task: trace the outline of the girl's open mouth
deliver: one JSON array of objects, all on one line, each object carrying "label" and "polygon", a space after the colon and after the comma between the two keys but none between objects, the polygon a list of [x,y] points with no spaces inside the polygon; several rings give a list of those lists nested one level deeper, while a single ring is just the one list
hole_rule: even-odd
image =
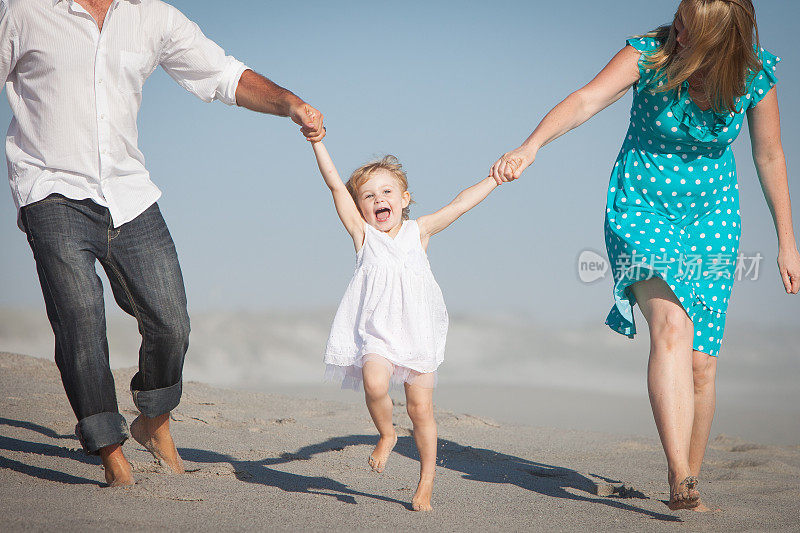
[{"label": "girl's open mouth", "polygon": [[375,213],[376,219],[380,222],[384,222],[388,220],[391,214],[391,209],[386,207],[376,210]]}]

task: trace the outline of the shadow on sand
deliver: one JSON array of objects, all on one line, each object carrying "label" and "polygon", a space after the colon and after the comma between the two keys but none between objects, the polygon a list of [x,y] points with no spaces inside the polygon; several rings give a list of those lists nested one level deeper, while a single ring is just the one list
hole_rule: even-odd
[{"label": "shadow on sand", "polygon": [[[0,435],[0,450],[5,451],[21,452],[44,456],[75,460],[87,464],[99,464],[99,459],[87,455],[81,450],[43,443],[28,441]],[[106,485],[99,481],[81,477],[50,469],[26,464],[0,455],[0,468],[11,470],[44,480],[77,485],[84,484],[100,486]],[[30,422],[16,420],[0,417],[0,425],[8,426],[30,430],[49,438],[71,440],[78,444],[77,439],[72,435],[61,435],[49,428]]]},{"label": "shadow on sand", "polygon": [[238,460],[228,455],[211,451],[189,448],[179,448],[179,453],[184,460],[200,463],[224,463],[229,464],[233,467],[236,477],[242,481],[276,487],[284,491],[331,496],[344,503],[356,504],[355,496],[361,496],[398,504],[410,509],[410,504],[393,498],[354,490],[342,483],[326,477],[316,476],[306,476],[284,472],[270,467],[274,465],[285,464],[298,459],[294,458],[294,454],[283,454],[280,458],[259,460]]},{"label": "shadow on sand", "polygon": [[[628,504],[618,497],[599,497],[595,495],[597,485],[591,479],[573,469],[550,465],[490,450],[465,446],[446,439],[438,439],[438,466],[462,473],[465,480],[512,485],[546,496],[586,502],[644,515],[656,520],[681,522],[677,516],[659,513]],[[276,487],[284,491],[331,496],[344,503],[356,504],[355,496],[360,496],[398,504],[410,509],[410,503],[393,498],[355,490],[342,483],[327,477],[292,474],[272,467],[297,461],[309,460],[315,455],[342,450],[346,447],[362,445],[375,446],[377,439],[376,435],[351,435],[333,438],[301,448],[295,452],[261,460],[240,460],[222,453],[191,448],[179,448],[179,452],[186,461],[209,464],[223,463],[231,465],[240,481]],[[98,460],[76,449],[0,436],[0,450],[19,452],[69,459],[88,464],[99,464]],[[104,485],[100,482],[45,468],[38,467],[0,456],[0,468],[10,469],[37,478],[61,483]],[[49,428],[30,422],[14,420],[0,417],[0,425],[32,430],[52,439],[75,439],[70,435],[61,435]],[[411,437],[399,437],[395,452],[416,460],[417,452]],[[634,491],[628,497],[647,498],[640,493]],[[591,474],[595,477],[613,483],[614,480]]]},{"label": "shadow on sand", "polygon": [[[596,483],[586,476],[568,468],[549,465],[489,450],[464,446],[446,439],[438,439],[438,466],[462,473],[465,480],[509,484],[547,496],[591,503],[645,515],[653,519],[672,522],[681,522],[679,517],[647,510],[626,503],[619,497],[595,497]],[[296,461],[310,460],[314,455],[343,450],[347,446],[367,445],[374,446],[378,440],[376,435],[351,435],[333,438],[320,443],[304,447],[292,453],[284,453],[278,458],[255,461],[240,461],[230,456],[204,450],[181,448],[180,453],[185,460],[201,463],[228,463],[233,467],[238,478],[243,481],[274,486],[285,491],[327,494],[347,503],[356,503],[352,496],[360,495],[400,504],[408,508],[408,504],[392,498],[362,493],[351,489],[339,482],[323,477],[310,477],[286,473],[271,467]],[[417,452],[411,437],[399,437],[395,452],[410,458],[418,460]],[[647,499],[643,494],[633,491],[629,497]],[[615,481],[601,476],[594,476],[608,482]]]}]

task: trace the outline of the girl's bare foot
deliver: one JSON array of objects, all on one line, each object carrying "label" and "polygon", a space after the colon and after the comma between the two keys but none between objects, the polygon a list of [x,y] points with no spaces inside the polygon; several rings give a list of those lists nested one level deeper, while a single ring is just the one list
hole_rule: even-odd
[{"label": "girl's bare foot", "polygon": [[393,433],[392,435],[385,436],[381,436],[368,461],[373,471],[380,473],[384,471],[386,464],[391,453],[397,442],[397,434]]},{"label": "girl's bare foot", "polygon": [[679,483],[675,484],[676,479],[670,481],[670,499],[667,506],[672,510],[689,509],[693,509],[699,506],[700,502],[700,495],[696,487],[698,480],[695,476],[687,476]]},{"label": "girl's bare foot", "polygon": [[100,449],[99,452],[104,469],[105,479],[109,487],[131,486],[135,483],[132,474],[130,465],[123,454],[121,444],[115,444]]},{"label": "girl's bare foot", "polygon": [[152,418],[140,414],[130,426],[131,436],[148,450],[160,464],[165,463],[175,473],[184,474],[184,468],[169,430],[169,413]]},{"label": "girl's bare foot", "polygon": [[413,498],[412,499],[412,509],[415,511],[432,511],[431,499],[434,480],[434,475],[429,476],[421,476],[417,489]]}]

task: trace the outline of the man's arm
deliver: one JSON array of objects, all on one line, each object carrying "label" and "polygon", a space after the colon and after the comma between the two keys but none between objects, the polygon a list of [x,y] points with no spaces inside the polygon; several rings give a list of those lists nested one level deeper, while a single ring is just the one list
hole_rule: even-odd
[{"label": "man's arm", "polygon": [[249,69],[243,72],[240,78],[236,89],[235,96],[237,105],[258,112],[290,117],[292,121],[301,126],[301,131],[310,142],[319,142],[325,135],[322,114],[290,91],[276,84],[267,78]]},{"label": "man's arm", "polygon": [[237,104],[256,111],[289,117],[302,128],[302,133],[312,142],[321,140],[325,134],[321,113],[292,93],[250,70],[242,63],[231,56],[227,56],[222,48],[203,34],[199,27],[176,8],[165,3],[163,43],[160,52],[159,62],[166,72],[183,87],[204,101],[209,102],[216,99],[228,105]]}]

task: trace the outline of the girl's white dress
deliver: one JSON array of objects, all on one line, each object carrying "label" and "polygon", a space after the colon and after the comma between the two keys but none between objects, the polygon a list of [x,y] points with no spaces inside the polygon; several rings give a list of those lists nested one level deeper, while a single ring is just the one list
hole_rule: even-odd
[{"label": "girl's white dress", "polygon": [[405,220],[394,239],[365,222],[365,235],[363,245],[357,254],[356,268],[334,318],[325,353],[326,380],[341,381],[343,388],[359,389],[362,381],[362,367],[369,358],[379,358],[392,372],[391,381],[396,384],[406,382],[433,387],[436,380],[436,370],[443,360],[448,326],[448,316],[441,291],[432,274],[426,253],[421,244],[419,227],[416,220]]}]

